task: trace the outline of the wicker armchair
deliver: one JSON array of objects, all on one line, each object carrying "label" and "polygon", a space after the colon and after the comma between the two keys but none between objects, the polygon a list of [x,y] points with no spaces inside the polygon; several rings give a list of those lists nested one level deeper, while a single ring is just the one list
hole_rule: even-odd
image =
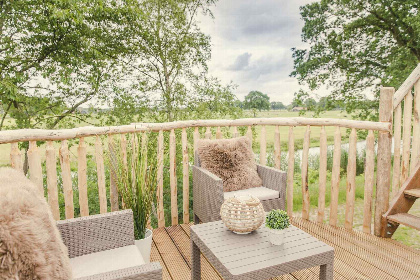
[{"label": "wicker armchair", "polygon": [[132,250],[137,250],[137,247],[133,248],[134,244],[134,236],[133,215],[131,210],[125,210],[114,212],[60,221],[56,223],[62,236],[63,242],[67,246],[71,264],[74,272],[77,263],[76,259],[79,259],[79,263],[91,269],[90,265],[83,258],[81,261],[79,257],[92,255],[93,261],[92,267],[101,265],[100,254],[105,252],[105,257],[110,258],[113,263],[119,262],[125,267],[111,271],[103,272],[97,272],[93,275],[82,277],[75,275],[75,279],[84,280],[90,279],[94,280],[99,279],[107,280],[122,279],[126,280],[131,279],[162,279],[162,270],[159,262],[149,263],[138,263],[136,257],[130,257],[130,250],[139,255],[140,260],[142,260],[140,253]]},{"label": "wicker armchair", "polygon": [[[221,219],[220,214],[220,210],[225,198],[225,194],[223,190],[223,181],[217,176],[205,169],[201,167],[198,153],[195,153],[195,166],[193,166],[193,200],[194,222],[197,223],[200,221],[204,222],[216,221]],[[263,182],[263,187],[273,190],[278,191],[278,197],[267,199],[260,199],[265,211],[269,211],[273,209],[285,209],[286,181],[286,172],[281,171],[270,167],[259,165],[257,163],[257,172]]]}]

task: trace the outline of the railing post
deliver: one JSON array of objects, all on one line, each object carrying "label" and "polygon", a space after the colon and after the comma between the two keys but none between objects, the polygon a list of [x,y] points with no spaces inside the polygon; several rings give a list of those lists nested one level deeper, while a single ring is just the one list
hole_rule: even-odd
[{"label": "railing post", "polygon": [[[387,224],[386,219],[382,215],[388,210],[389,204],[389,193],[391,181],[391,154],[392,136],[390,132],[380,131],[378,133],[378,144],[377,167],[377,176],[376,199],[375,206],[374,229],[374,234],[377,236],[385,236]],[[393,99],[395,91],[393,87],[382,87],[380,91],[379,112],[379,122],[385,122],[392,123],[393,111]]]}]

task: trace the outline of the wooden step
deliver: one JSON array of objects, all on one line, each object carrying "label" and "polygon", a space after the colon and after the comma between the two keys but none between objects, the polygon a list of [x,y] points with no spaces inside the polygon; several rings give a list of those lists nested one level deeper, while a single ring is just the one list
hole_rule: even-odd
[{"label": "wooden step", "polygon": [[405,190],[404,193],[407,197],[408,196],[416,198],[420,198],[420,189],[412,189],[410,190]]},{"label": "wooden step", "polygon": [[391,215],[386,218],[389,220],[395,222],[399,224],[402,224],[415,229],[420,230],[420,217],[415,216],[407,213],[400,213],[392,215]]}]

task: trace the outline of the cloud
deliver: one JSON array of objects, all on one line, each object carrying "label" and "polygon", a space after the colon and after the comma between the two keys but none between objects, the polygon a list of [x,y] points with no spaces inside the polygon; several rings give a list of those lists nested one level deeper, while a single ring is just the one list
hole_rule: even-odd
[{"label": "cloud", "polygon": [[221,0],[216,5],[216,22],[219,34],[227,41],[245,41],[249,39],[260,40],[266,44],[287,47],[291,44],[298,45],[302,43],[300,37],[301,30],[303,26],[298,7],[305,4],[309,1],[301,0],[292,1],[288,0],[242,0],[238,1],[228,0]]},{"label": "cloud", "polygon": [[310,0],[219,0],[213,9],[214,19],[206,17],[200,18],[200,28],[207,34],[211,36],[212,48],[212,58],[208,65],[210,74],[220,79],[224,83],[232,82],[238,85],[235,94],[241,99],[252,90],[258,90],[269,95],[272,101],[292,102],[294,93],[301,88],[296,78],[288,77],[293,70],[293,61],[291,48],[296,47],[300,48],[308,46],[301,41],[301,30],[304,25],[299,12],[299,7],[314,1]]},{"label": "cloud", "polygon": [[226,69],[233,71],[240,71],[246,69],[246,68],[249,64],[250,58],[253,55],[247,52],[238,56],[232,65],[231,65]]}]

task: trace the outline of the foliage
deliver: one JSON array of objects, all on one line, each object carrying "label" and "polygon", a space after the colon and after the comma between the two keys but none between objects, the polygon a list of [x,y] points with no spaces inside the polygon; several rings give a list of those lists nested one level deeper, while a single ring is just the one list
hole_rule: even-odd
[{"label": "foliage", "polygon": [[[234,85],[222,85],[220,81],[207,75],[207,64],[211,51],[210,38],[198,29],[197,16],[201,13],[211,17],[210,7],[214,4],[215,0],[188,0],[184,1],[164,0],[126,0],[118,1],[106,0],[80,1],[58,0],[0,1],[0,96],[3,113],[0,123],[0,128],[35,128],[73,127],[80,122],[89,123],[94,115],[96,125],[127,124],[148,118],[155,121],[175,120],[207,115],[211,112],[236,116],[240,111],[234,105],[236,98],[232,92]],[[12,117],[15,121],[7,124],[6,117]]]},{"label": "foliage", "polygon": [[278,209],[274,209],[269,212],[266,217],[266,222],[265,224],[267,228],[280,230],[288,228],[290,225],[290,221],[286,211]]},{"label": "foliage", "polygon": [[121,197],[123,204],[126,209],[132,209],[134,219],[135,235],[136,239],[144,239],[147,223],[152,213],[152,209],[155,197],[157,183],[156,178],[157,164],[154,159],[149,159],[147,150],[148,144],[147,134],[143,134],[141,142],[139,137],[135,137],[127,143],[126,158],[124,158],[120,145],[114,145],[108,154],[108,161],[110,168],[110,172],[115,172],[116,184],[118,189],[118,193]]},{"label": "foliage", "polygon": [[260,111],[264,110],[268,110],[270,109],[270,105],[269,96],[258,91],[252,91],[246,96],[243,105],[244,103],[244,108],[247,109],[252,109],[254,112],[254,118],[256,115],[256,110]]},{"label": "foliage", "polygon": [[[365,1],[359,0],[355,1],[321,0],[304,6],[300,8],[304,24],[302,31],[302,41],[309,44],[309,49],[293,49],[294,69],[290,76],[297,77],[300,82],[308,85],[311,91],[323,85],[329,86],[333,92],[327,97],[337,103],[347,111],[362,119],[377,119],[377,114],[379,93],[378,89],[379,85],[398,87],[415,67],[420,60],[420,23],[419,2],[415,0],[402,1],[390,0],[381,1],[373,0]],[[369,92],[374,94],[374,100],[366,98]]]},{"label": "foliage", "polygon": [[117,43],[123,40],[121,32],[117,32],[131,3],[129,0],[121,2],[96,0],[91,1],[83,0],[78,1],[64,0],[55,1],[49,0],[45,1],[35,0],[25,1],[0,1],[0,94],[3,107],[3,120],[9,114],[16,120],[15,128],[29,128],[44,127],[53,128],[68,118],[70,122],[86,120],[85,116],[78,113],[77,108],[85,103],[98,104],[109,98],[119,76],[116,70],[116,61],[110,57],[119,56],[122,52]]},{"label": "foliage", "polygon": [[271,109],[274,110],[279,110],[286,109],[286,106],[281,102],[271,102],[270,105]]},{"label": "foliage", "polygon": [[158,114],[151,116],[158,121],[171,121],[185,118],[185,112],[201,112],[204,107],[206,111],[219,110],[224,113],[227,108],[232,108],[234,96],[231,91],[231,86],[222,86],[219,80],[209,77],[207,73],[207,63],[211,55],[210,37],[202,32],[198,25],[197,16],[201,13],[207,16],[212,16],[210,8],[215,2],[214,0],[188,0],[184,1],[166,0],[143,0],[139,8],[141,12],[130,21],[130,35],[128,44],[133,54],[124,59],[127,70],[132,73],[130,81],[135,85],[136,81],[141,81],[141,88],[153,102]]}]

